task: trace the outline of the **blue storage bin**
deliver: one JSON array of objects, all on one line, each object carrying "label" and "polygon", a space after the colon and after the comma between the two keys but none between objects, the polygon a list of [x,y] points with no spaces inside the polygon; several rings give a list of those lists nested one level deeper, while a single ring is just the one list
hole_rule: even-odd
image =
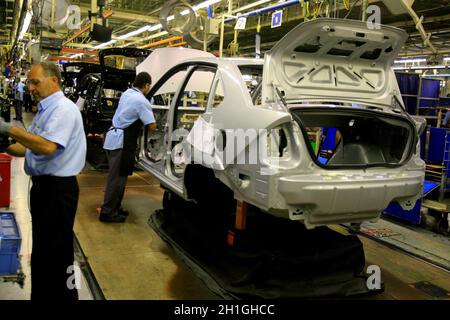
[{"label": "blue storage bin", "polygon": [[20,231],[15,219],[14,213],[10,212],[0,212],[0,275],[11,274],[16,274],[19,264],[18,259],[18,255],[20,251],[21,243],[22,239],[21,238]]}]

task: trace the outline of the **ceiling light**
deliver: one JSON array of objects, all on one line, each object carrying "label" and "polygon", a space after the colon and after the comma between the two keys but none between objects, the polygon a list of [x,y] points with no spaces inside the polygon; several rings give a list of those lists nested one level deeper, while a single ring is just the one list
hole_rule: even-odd
[{"label": "ceiling light", "polygon": [[116,37],[117,40],[122,40],[132,36],[135,36],[144,32],[149,31],[149,29],[152,27],[149,25],[145,25],[147,26],[142,27],[139,29],[135,30],[123,35]]},{"label": "ceiling light", "polygon": [[424,62],[428,61],[424,58],[418,58],[416,59],[408,59],[400,60],[396,60],[393,62],[397,64],[404,63],[417,63]]},{"label": "ceiling light", "polygon": [[419,66],[411,67],[410,69],[414,70],[429,69],[444,69],[447,67],[439,65],[437,66]]},{"label": "ceiling light", "polygon": [[27,32],[31,22],[32,17],[32,13],[31,11],[27,11],[25,18],[23,22],[22,29],[19,35],[19,40],[22,40],[25,33]]},{"label": "ceiling light", "polygon": [[221,1],[222,0],[209,0],[198,4],[198,5],[193,6],[193,9],[196,10],[210,6],[217,3]]},{"label": "ceiling light", "polygon": [[426,74],[424,75],[422,76],[424,77],[450,77],[450,74]]},{"label": "ceiling light", "polygon": [[254,3],[248,4],[250,5],[243,6],[237,9],[233,10],[233,13],[237,13],[255,7],[266,3],[271,1],[273,0],[261,0]]},{"label": "ceiling light", "polygon": [[77,58],[83,56],[83,53],[78,53],[80,54],[75,54],[69,57],[70,58]]},{"label": "ceiling light", "polygon": [[447,67],[448,66],[438,65],[436,66],[422,66],[404,67],[394,67],[391,69],[396,70],[422,70],[439,69],[446,69]]},{"label": "ceiling light", "polygon": [[158,30],[162,28],[162,25],[161,24],[157,24],[155,25],[151,27],[150,27],[148,31],[150,31],[150,32]]},{"label": "ceiling light", "polygon": [[450,57],[446,57],[445,56],[444,61],[450,61]]},{"label": "ceiling light", "polygon": [[101,44],[94,47],[92,48],[96,49],[99,49],[109,45],[113,44],[117,42],[117,40],[113,39],[115,40],[111,40],[107,42]]}]

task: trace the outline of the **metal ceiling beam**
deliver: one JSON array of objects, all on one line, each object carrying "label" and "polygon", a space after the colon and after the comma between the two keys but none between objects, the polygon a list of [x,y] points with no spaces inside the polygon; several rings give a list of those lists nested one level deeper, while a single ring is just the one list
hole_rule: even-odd
[{"label": "metal ceiling beam", "polygon": [[[448,22],[450,19],[450,14],[446,14],[448,15],[443,15],[441,16],[424,18],[422,22],[422,24],[434,23],[441,22]],[[409,21],[402,21],[391,23],[389,23],[389,25],[397,27],[415,27],[416,23],[412,20],[407,20]]]},{"label": "metal ceiling beam", "polygon": [[[428,50],[422,50],[418,49],[417,51],[411,52],[400,53],[399,56],[400,57],[419,56],[423,56],[434,55],[434,54],[431,50],[427,49]],[[443,50],[439,50],[439,53],[442,54],[446,54],[450,53],[450,49],[445,49]]]},{"label": "metal ceiling beam", "polygon": [[[118,19],[135,21],[136,20],[148,23],[159,23],[159,17],[150,16],[134,13],[129,12],[127,11],[115,9],[111,9],[113,12],[111,18]],[[80,3],[79,5],[81,10],[81,14],[83,14],[87,15],[89,10],[91,10],[90,6],[87,4]]]}]

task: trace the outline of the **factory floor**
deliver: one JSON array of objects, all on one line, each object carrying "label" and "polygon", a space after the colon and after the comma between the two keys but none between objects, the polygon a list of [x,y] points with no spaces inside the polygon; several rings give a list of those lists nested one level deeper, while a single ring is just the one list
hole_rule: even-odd
[{"label": "factory floor", "polygon": [[[163,192],[156,180],[144,172],[137,172],[129,179],[123,206],[132,213],[124,224],[107,224],[99,222],[96,207],[102,202],[105,173],[86,169],[79,177],[81,192],[80,203],[75,228],[75,232],[106,299],[218,299],[194,274],[156,234],[148,225],[148,218],[154,210],[162,207],[162,198]],[[379,243],[365,237],[360,237],[364,247],[367,265],[379,265],[386,288],[385,292],[369,299],[390,299],[388,300],[450,298],[442,296],[436,297],[433,292],[425,293],[422,289],[438,287],[450,293],[450,272],[429,264]],[[346,228],[336,226],[332,228],[339,232],[347,233]]]},{"label": "factory floor", "polygon": [[[131,212],[125,223],[99,223],[96,209],[102,202],[104,191],[104,183],[107,172],[95,170],[88,164],[78,178],[80,189],[80,197],[74,230],[77,239],[91,270],[96,283],[105,299],[159,300],[164,299],[221,299],[208,288],[187,266],[176,254],[148,225],[148,219],[155,209],[161,208],[163,191],[156,180],[148,174],[142,171],[135,172],[128,181],[123,207]],[[383,280],[385,284],[385,292],[363,299],[410,300],[450,299],[450,273],[446,270],[364,236],[359,236],[364,248],[367,266],[376,265],[380,267]],[[23,172],[23,159],[12,159],[12,202],[10,210],[16,212],[22,233],[21,263],[25,277],[23,289],[13,282],[0,282],[0,299],[28,299],[30,287],[29,263],[31,243],[31,226],[28,208],[28,198],[29,180]],[[80,299],[92,299],[93,295],[84,277],[80,294]],[[332,226],[335,231],[346,234],[348,230],[341,226]]]}]

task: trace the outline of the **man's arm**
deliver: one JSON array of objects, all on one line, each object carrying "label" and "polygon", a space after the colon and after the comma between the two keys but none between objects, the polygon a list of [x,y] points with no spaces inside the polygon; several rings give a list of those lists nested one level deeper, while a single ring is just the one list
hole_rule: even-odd
[{"label": "man's arm", "polygon": [[16,143],[11,145],[5,150],[8,154],[9,154],[16,157],[24,157],[26,148],[22,145],[20,143]]},{"label": "man's arm", "polygon": [[37,154],[47,155],[51,155],[55,152],[57,148],[57,144],[42,137],[28,132],[20,128],[16,127],[12,127],[9,131],[9,136],[15,140],[21,145],[25,148],[27,148]]}]

